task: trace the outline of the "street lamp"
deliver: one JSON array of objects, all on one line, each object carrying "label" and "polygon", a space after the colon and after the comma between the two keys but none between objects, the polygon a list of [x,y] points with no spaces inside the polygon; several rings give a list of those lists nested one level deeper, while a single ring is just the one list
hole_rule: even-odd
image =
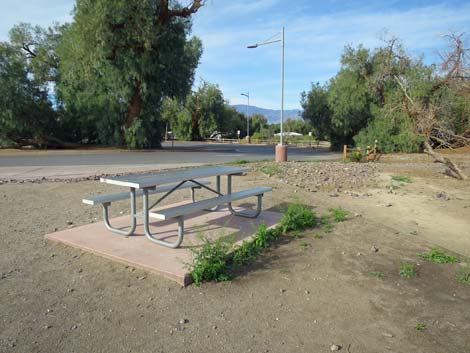
[{"label": "street lamp", "polygon": [[249,126],[249,117],[248,113],[249,105],[249,98],[250,100],[249,92],[245,93],[241,93],[241,95],[247,97],[247,101],[248,101],[246,108],[247,127],[247,132],[246,141],[249,145],[250,141]]},{"label": "street lamp", "polygon": [[253,49],[258,47],[258,46],[270,44],[280,42],[281,44],[281,53],[282,57],[281,64],[281,106],[280,143],[276,146],[275,153],[275,160],[278,162],[283,162],[287,160],[287,146],[283,144],[283,137],[284,131],[283,131],[284,99],[284,49],[285,45],[284,34],[284,28],[283,26],[280,35],[280,39],[269,39],[263,42],[247,46],[247,48]]}]

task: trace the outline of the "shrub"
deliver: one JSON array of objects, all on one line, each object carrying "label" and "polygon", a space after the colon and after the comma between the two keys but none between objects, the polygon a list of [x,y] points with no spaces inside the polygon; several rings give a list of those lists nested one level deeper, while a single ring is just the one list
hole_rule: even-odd
[{"label": "shrub", "polygon": [[198,250],[193,251],[195,255],[192,266],[191,276],[194,282],[198,284],[204,281],[209,281],[213,280],[218,281],[225,281],[231,279],[228,274],[227,253],[232,246],[232,243],[222,238],[212,241],[206,238],[203,238],[203,246]]},{"label": "shrub", "polygon": [[282,228],[283,232],[302,230],[308,227],[312,227],[316,226],[317,222],[316,217],[314,213],[308,206],[299,204],[294,204],[289,206],[286,212],[281,219],[280,224]]}]

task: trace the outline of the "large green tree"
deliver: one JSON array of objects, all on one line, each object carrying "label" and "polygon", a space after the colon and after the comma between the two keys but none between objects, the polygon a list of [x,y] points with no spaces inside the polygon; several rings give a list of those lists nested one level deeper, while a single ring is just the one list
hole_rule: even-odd
[{"label": "large green tree", "polygon": [[174,1],[162,0],[158,1],[144,0],[77,0],[74,12],[74,20],[65,32],[63,40],[57,50],[60,63],[59,70],[60,77],[59,94],[68,114],[68,120],[80,120],[81,130],[93,140],[100,143],[125,144],[131,148],[143,148],[159,146],[163,131],[160,113],[164,97],[185,97],[192,85],[194,72],[202,52],[202,44],[198,38],[187,39],[191,28],[190,16],[202,6],[202,1],[195,0],[185,7]]},{"label": "large green tree", "polygon": [[301,93],[302,119],[306,122],[310,123],[318,139],[330,139],[332,130],[331,119],[331,113],[328,104],[328,86],[317,83],[312,85],[310,91]]},{"label": "large green tree", "polygon": [[34,27],[24,22],[10,29],[10,42],[0,42],[0,138],[3,144],[7,144],[19,146],[27,144],[42,146],[66,147],[69,145],[61,140],[63,136],[61,122],[57,109],[54,109],[50,97],[53,93],[55,84],[57,80],[57,59],[55,55],[55,48],[60,40],[63,26],[56,26],[52,28],[45,29],[38,26]]}]

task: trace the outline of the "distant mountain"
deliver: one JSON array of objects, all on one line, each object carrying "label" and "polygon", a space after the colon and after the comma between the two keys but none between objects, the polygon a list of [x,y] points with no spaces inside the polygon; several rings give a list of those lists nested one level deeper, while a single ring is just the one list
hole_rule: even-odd
[{"label": "distant mountain", "polygon": [[[269,124],[277,123],[281,122],[280,121],[281,110],[266,109],[255,106],[250,105],[248,108],[248,112],[250,116],[256,113],[264,115],[268,120]],[[284,119],[290,118],[295,119],[300,119],[300,110],[296,109],[292,110],[284,110]],[[242,113],[246,113],[246,105],[241,104],[239,105],[232,105],[237,111]]]}]

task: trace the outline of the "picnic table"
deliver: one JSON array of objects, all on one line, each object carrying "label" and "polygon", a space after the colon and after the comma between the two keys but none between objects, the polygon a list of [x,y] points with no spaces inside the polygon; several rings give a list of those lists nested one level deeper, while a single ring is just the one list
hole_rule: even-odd
[{"label": "picnic table", "polygon": [[[103,208],[103,219],[108,230],[126,236],[134,234],[137,225],[136,218],[143,218],[143,226],[146,237],[154,243],[172,248],[180,247],[184,237],[184,215],[204,210],[209,211],[216,211],[220,205],[227,204],[232,215],[254,218],[260,214],[262,207],[262,198],[265,192],[271,191],[270,187],[257,187],[236,192],[232,192],[232,176],[242,176],[249,169],[240,167],[226,166],[208,166],[203,167],[181,169],[145,174],[137,174],[122,176],[100,178],[101,182],[130,188],[130,192],[106,195],[83,199],[83,203],[91,205],[100,204]],[[110,224],[108,209],[112,202],[130,198],[131,226],[126,230],[115,228]],[[176,218],[178,222],[178,239],[173,243],[155,238],[150,229],[150,218],[164,220]],[[191,202],[182,205],[170,206],[163,209],[151,210],[176,190],[191,189]],[[231,203],[240,199],[257,196],[257,209],[253,212],[249,213],[234,210]],[[195,189],[201,189],[201,187],[217,195],[212,198],[195,201]],[[222,194],[221,189],[221,176],[227,176],[227,194]],[[143,200],[142,213],[138,213],[136,207],[136,196],[142,196]],[[215,177],[216,181],[215,189],[210,187],[208,182],[200,179]],[[149,195],[164,193],[154,202],[150,204]]]}]

